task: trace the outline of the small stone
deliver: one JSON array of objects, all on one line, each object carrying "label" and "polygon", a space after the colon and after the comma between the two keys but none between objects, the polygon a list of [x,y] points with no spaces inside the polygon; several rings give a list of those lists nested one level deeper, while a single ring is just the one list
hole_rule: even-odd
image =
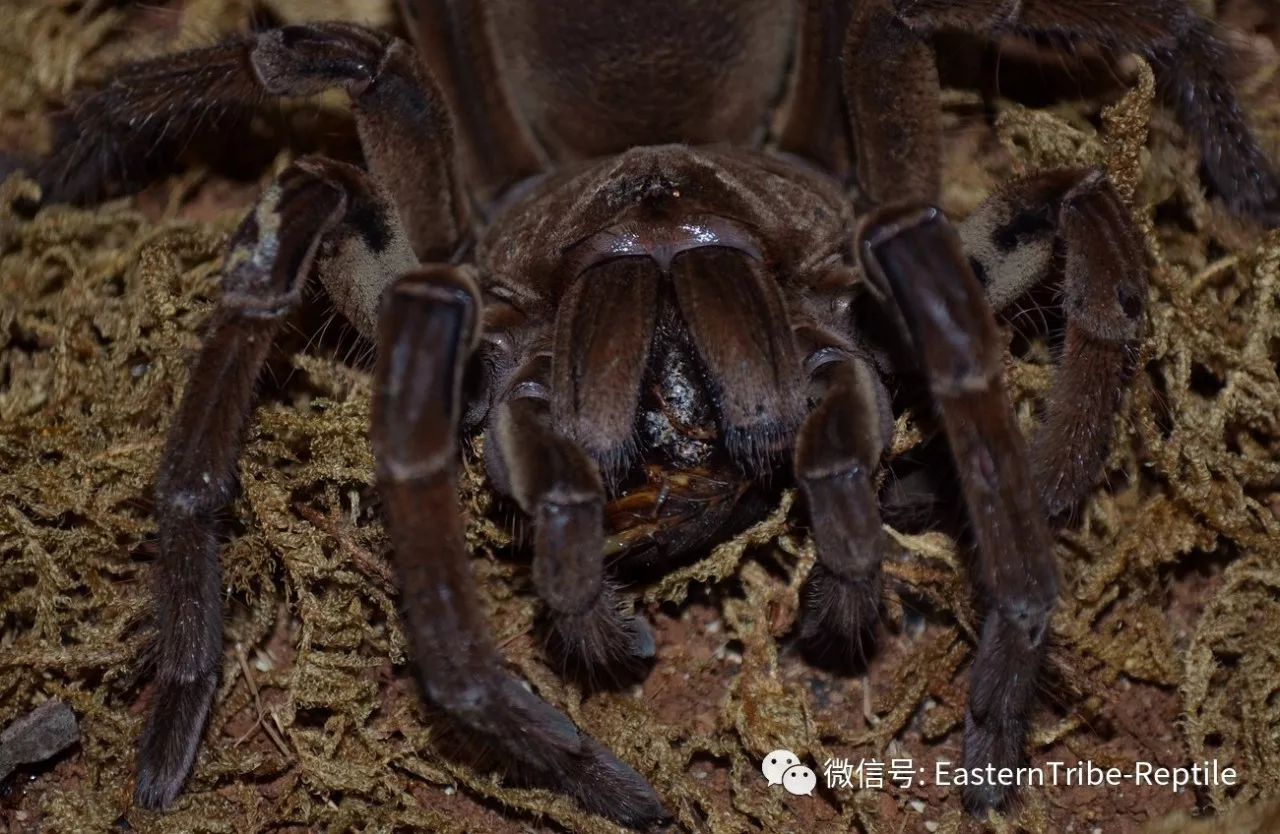
[{"label": "small stone", "polygon": [[18,765],[38,763],[49,759],[76,743],[79,739],[78,722],[72,709],[63,701],[52,698],[10,724],[0,735],[0,780],[5,779]]}]

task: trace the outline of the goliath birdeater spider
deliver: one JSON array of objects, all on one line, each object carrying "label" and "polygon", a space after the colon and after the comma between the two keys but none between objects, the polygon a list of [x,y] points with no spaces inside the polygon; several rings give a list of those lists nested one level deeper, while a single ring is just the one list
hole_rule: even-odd
[{"label": "goliath birdeater spider", "polygon": [[[857,647],[877,618],[885,546],[875,486],[894,416],[886,379],[923,377],[951,452],[975,547],[974,581],[986,603],[964,732],[966,766],[1018,766],[1057,587],[1049,524],[1068,516],[1096,481],[1142,334],[1148,270],[1131,214],[1101,171],[1062,170],[1009,182],[956,228],[939,209],[942,139],[933,34],[1020,35],[1141,55],[1153,64],[1183,129],[1198,144],[1207,181],[1234,212],[1273,225],[1280,216],[1280,188],[1223,74],[1224,51],[1210,24],[1174,0],[809,0],[794,7],[770,0],[577,4],[565,1],[402,0],[418,50],[382,32],[340,22],[292,25],[125,67],[69,110],[54,149],[38,172],[48,198],[82,200],[105,184],[140,171],[158,140],[191,135],[219,114],[341,87],[351,99],[366,167],[309,155],[288,166],[234,233],[225,262],[224,287],[171,428],[157,482],[156,683],[139,757],[136,802],[152,809],[171,804],[190,772],[214,695],[223,642],[216,519],[233,497],[242,436],[267,351],[314,274],[341,313],[377,346],[372,434],[378,483],[425,695],[478,743],[596,812],[640,828],[668,816],[649,782],[507,673],[473,588],[456,491],[460,436],[483,431],[488,478],[532,519],[533,582],[546,607],[551,646],[565,663],[597,677],[645,666],[656,650],[646,621],[620,599],[605,562],[607,514],[657,467],[673,478],[731,470],[741,484],[762,478],[789,456],[811,518],[817,561],[804,585],[799,637]],[[1024,443],[1001,380],[1004,345],[994,317],[1050,278],[1059,282],[1065,337],[1042,426]],[[654,532],[672,553],[706,541],[728,522],[728,498]],[[890,350],[856,314],[879,309],[908,350]],[[965,789],[972,810],[1006,805],[1012,790],[990,785]]]}]

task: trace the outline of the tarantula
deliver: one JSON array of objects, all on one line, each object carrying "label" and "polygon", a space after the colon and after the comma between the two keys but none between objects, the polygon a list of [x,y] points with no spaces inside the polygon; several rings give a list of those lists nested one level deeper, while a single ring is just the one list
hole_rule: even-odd
[{"label": "tarantula", "polygon": [[[1147,275],[1132,216],[1101,171],[1064,170],[1007,183],[957,229],[940,210],[940,87],[930,38],[941,30],[1023,35],[1144,55],[1156,66],[1181,124],[1200,147],[1206,179],[1237,213],[1272,223],[1280,216],[1280,183],[1249,130],[1221,67],[1225,52],[1209,24],[1176,0],[810,0],[796,9],[767,0],[609,4],[402,0],[403,14],[421,52],[382,32],[344,23],[290,25],[126,67],[75,106],[40,176],[51,199],[76,199],[115,176],[139,170],[157,140],[193,134],[208,115],[338,87],[349,93],[367,168],[309,155],[288,166],[231,237],[222,291],[169,435],[157,481],[156,684],[139,753],[136,802],[151,809],[170,805],[188,776],[213,699],[222,646],[216,518],[233,497],[241,438],[267,351],[314,273],[344,317],[377,345],[372,441],[417,670],[427,697],[472,737],[593,811],[640,828],[667,816],[647,781],[506,672],[472,585],[456,488],[460,436],[483,430],[488,477],[532,519],[532,577],[563,659],[600,674],[652,658],[656,646],[647,625],[619,599],[603,559],[605,511],[646,463],[688,472],[717,459],[751,482],[789,455],[810,515],[818,560],[805,582],[799,634],[855,646],[877,617],[885,549],[875,485],[893,418],[887,378],[924,377],[953,458],[976,550],[974,580],[988,606],[974,665],[964,738],[966,766],[1018,765],[1058,584],[1048,534],[1096,480],[1142,333]],[[1004,345],[994,315],[1049,279],[1060,280],[1066,340],[1042,425],[1029,444],[1022,439],[1000,378]],[[908,350],[878,345],[857,314],[875,309]],[[966,789],[970,809],[1005,806],[1012,790],[993,785]],[[692,532],[671,534],[674,550],[707,537],[695,518]]]}]

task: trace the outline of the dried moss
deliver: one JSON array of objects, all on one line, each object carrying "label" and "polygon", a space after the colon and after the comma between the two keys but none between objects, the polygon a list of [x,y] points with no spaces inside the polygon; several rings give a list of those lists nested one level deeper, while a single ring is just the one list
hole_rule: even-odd
[{"label": "dried moss", "polygon": [[[0,726],[56,695],[82,716],[82,749],[63,767],[39,780],[23,810],[46,832],[104,831],[123,813],[139,831],[258,831],[292,826],[328,830],[512,831],[530,823],[583,832],[617,830],[553,794],[510,788],[457,762],[412,685],[371,474],[367,376],[324,353],[299,354],[259,408],[241,467],[243,494],[230,513],[237,534],[223,552],[227,648],[216,708],[195,775],[173,813],[155,816],[127,809],[142,686],[136,675],[147,640],[148,564],[154,554],[150,491],[164,432],[216,289],[219,254],[237,210],[198,223],[184,218],[207,175],[197,171],[166,184],[148,215],[132,200],[83,211],[58,206],[27,212],[35,186],[13,177],[0,188]],[[1154,268],[1144,365],[1118,424],[1109,481],[1057,543],[1066,589],[1054,626],[1054,673],[1063,706],[1037,718],[1033,756],[1057,749],[1100,761],[1119,755],[1106,725],[1131,684],[1178,695],[1184,720],[1168,729],[1185,761],[1214,757],[1241,770],[1244,785],[1205,796],[1214,809],[1238,812],[1233,830],[1267,830],[1276,808],[1252,802],[1280,794],[1280,563],[1277,552],[1280,500],[1280,233],[1258,238],[1203,199],[1193,161],[1161,115],[1153,116],[1151,73],[1138,65],[1130,93],[1092,128],[1085,105],[1037,112],[1001,103],[997,146],[963,127],[976,102],[965,93],[948,93],[948,131],[965,135],[950,149],[947,207],[961,215],[1004,176],[1064,164],[1103,164],[1134,206]],[[546,668],[538,643],[528,574],[490,510],[492,499],[471,464],[463,490],[475,566],[509,661],[537,690],[649,776],[687,831],[913,830],[922,818],[890,794],[837,792],[805,804],[765,790],[756,769],[761,755],[783,745],[812,760],[957,750],[976,619],[956,544],[944,534],[893,535],[887,653],[866,678],[833,680],[778,649],[796,610],[799,580],[813,556],[788,497],[769,518],[691,567],[641,591],[644,602],[668,624],[686,622],[696,606],[712,606],[730,657],[664,659],[639,700],[625,693],[584,696]],[[0,108],[23,125],[124,53],[159,47],[108,38],[126,17],[111,5],[25,2],[0,10]],[[1051,379],[1044,350],[1008,363],[1018,414],[1028,429]],[[208,0],[178,20],[178,37],[210,36],[242,22],[246,4]],[[991,823],[998,830],[1053,831],[1066,795],[1053,788],[1028,793],[1020,818]],[[663,708],[659,694],[705,674],[723,684],[714,698],[684,712]],[[925,810],[945,833],[964,824],[956,796]],[[1273,141],[1280,133],[1274,83],[1254,119]],[[893,450],[902,455],[921,439],[904,417]],[[911,612],[921,601],[938,613],[922,630]],[[1251,83],[1258,102],[1276,66]],[[1206,603],[1190,613],[1179,600],[1189,592]],[[277,0],[271,6],[288,17],[297,4]],[[1149,830],[1183,830],[1174,818]],[[512,825],[490,809],[510,808]]]}]

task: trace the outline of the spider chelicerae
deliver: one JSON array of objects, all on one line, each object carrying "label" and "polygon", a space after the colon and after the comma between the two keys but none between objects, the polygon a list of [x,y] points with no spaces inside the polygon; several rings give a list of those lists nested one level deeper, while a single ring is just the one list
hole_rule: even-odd
[{"label": "spider chelicerae", "polygon": [[[1101,171],[1061,170],[1008,182],[957,227],[938,208],[942,138],[933,35],[944,30],[1021,35],[1142,55],[1154,65],[1181,125],[1199,147],[1207,181],[1235,212],[1273,225],[1280,216],[1280,183],[1249,130],[1223,71],[1224,50],[1210,25],[1177,0],[816,0],[792,6],[764,0],[611,4],[402,0],[405,21],[419,49],[385,33],[346,23],[293,24],[125,67],[68,111],[54,149],[37,171],[48,199],[78,199],[143,169],[158,141],[194,134],[215,115],[340,87],[351,96],[365,167],[314,155],[297,159],[264,194],[230,240],[222,293],[170,431],[157,482],[156,683],[139,757],[136,801],[149,808],[168,806],[187,779],[214,696],[222,640],[217,517],[236,492],[236,463],[257,380],[271,345],[314,275],[353,326],[378,346],[372,443],[417,669],[426,695],[473,740],[594,811],[641,828],[668,816],[648,781],[509,675],[488,631],[469,568],[456,492],[459,437],[483,432],[489,480],[532,519],[533,583],[545,604],[552,647],[566,665],[603,678],[646,668],[656,649],[647,622],[619,597],[605,560],[606,512],[661,476],[694,484],[700,471],[732,472],[733,483],[760,481],[788,458],[811,517],[817,560],[804,585],[799,637],[857,650],[877,619],[885,543],[875,486],[895,412],[887,381],[923,378],[950,449],[975,548],[974,581],[986,603],[965,725],[965,766],[1018,765],[1057,590],[1049,525],[1068,516],[1096,481],[1141,336],[1147,284],[1145,259],[1129,211]],[[1059,281],[1066,335],[1043,422],[1029,443],[1022,440],[1000,378],[1004,345],[994,316],[1048,281]],[[714,501],[653,533],[670,554],[693,550],[731,523]],[[1006,805],[1012,790],[989,784],[965,789],[972,810]]]}]

